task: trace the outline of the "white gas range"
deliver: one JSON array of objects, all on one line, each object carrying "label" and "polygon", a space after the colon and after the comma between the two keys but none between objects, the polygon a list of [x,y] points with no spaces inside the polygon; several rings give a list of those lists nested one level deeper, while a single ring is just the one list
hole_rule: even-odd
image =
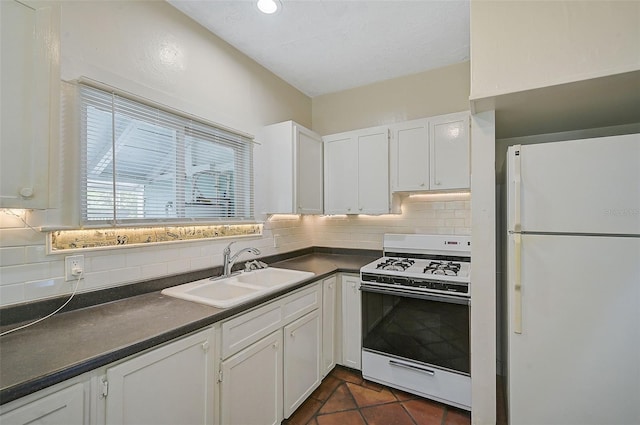
[{"label": "white gas range", "polygon": [[385,234],[384,239],[384,256],[381,258],[362,267],[360,271],[362,284],[374,288],[392,288],[416,293],[452,296],[466,298],[470,298],[471,244],[469,236],[406,234]]},{"label": "white gas range", "polygon": [[471,242],[468,236],[451,235],[385,234],[384,239],[384,257],[362,267],[360,272],[362,303],[362,372],[364,378],[462,408],[471,410],[470,356],[470,304]]}]

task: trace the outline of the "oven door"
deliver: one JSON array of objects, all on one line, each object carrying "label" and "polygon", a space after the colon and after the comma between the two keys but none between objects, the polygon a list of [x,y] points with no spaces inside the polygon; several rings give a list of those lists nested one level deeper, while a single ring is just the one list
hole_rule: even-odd
[{"label": "oven door", "polygon": [[407,288],[384,287],[365,282],[361,284],[362,297],[362,322],[363,350],[399,359],[401,364],[403,359],[433,366],[459,374],[470,376],[470,303],[468,298],[452,296],[427,294]]}]

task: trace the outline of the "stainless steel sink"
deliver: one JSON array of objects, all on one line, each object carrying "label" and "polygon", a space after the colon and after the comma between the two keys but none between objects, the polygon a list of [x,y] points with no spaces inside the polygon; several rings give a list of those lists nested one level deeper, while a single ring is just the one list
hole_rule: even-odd
[{"label": "stainless steel sink", "polygon": [[186,300],[221,308],[229,308],[273,291],[292,285],[315,275],[315,273],[275,268],[267,268],[248,272],[244,272],[227,278],[213,280],[205,279],[169,288],[163,289],[162,294]]}]

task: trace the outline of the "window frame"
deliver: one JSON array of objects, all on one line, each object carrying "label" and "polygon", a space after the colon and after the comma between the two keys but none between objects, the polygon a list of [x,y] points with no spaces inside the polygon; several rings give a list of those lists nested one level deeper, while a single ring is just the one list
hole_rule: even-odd
[{"label": "window frame", "polygon": [[[77,83],[81,169],[80,182],[80,223],[82,227],[127,227],[138,226],[230,224],[255,223],[255,211],[253,175],[253,154],[254,136],[148,100],[124,91],[91,80],[81,79]],[[119,175],[115,165],[117,156],[115,142],[116,118],[119,111],[116,105],[118,100],[135,104],[144,110],[156,110],[162,117],[169,117],[169,121],[152,122],[124,114],[130,119],[149,125],[160,125],[173,133],[176,152],[166,151],[167,156],[175,155],[176,171],[170,180],[173,191],[170,195],[175,197],[174,215],[162,217],[123,217],[119,215],[120,208],[117,200],[120,196],[120,187],[127,186],[131,187],[130,192],[140,191],[146,182],[142,179],[135,184]],[[88,170],[88,108],[102,106],[91,102],[85,93],[91,93],[110,97],[110,110],[101,109],[110,114],[111,161],[113,165],[112,181],[100,180],[107,188],[104,193],[111,196],[111,211],[107,214],[91,217],[90,200],[86,197],[91,190],[91,177]],[[226,172],[234,177],[228,177],[231,195],[227,195],[227,214],[223,213],[224,208],[217,203],[213,205],[209,199],[207,204],[198,199],[190,199],[186,192],[190,186],[195,187],[195,173],[191,177],[190,183],[185,172],[187,157],[184,153],[187,148],[187,139],[193,143],[212,143],[216,146],[232,149],[233,166]],[[145,208],[146,196],[139,198],[137,209]],[[157,213],[157,210],[145,210],[143,214]],[[233,214],[228,216],[230,208]]]}]

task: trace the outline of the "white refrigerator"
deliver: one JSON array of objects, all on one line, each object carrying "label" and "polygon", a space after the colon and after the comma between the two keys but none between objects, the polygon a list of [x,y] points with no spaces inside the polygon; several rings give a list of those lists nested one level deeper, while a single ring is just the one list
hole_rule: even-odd
[{"label": "white refrigerator", "polygon": [[509,423],[513,425],[567,425],[640,424],[640,134],[527,145],[511,146],[508,151],[507,212],[507,404]]}]

